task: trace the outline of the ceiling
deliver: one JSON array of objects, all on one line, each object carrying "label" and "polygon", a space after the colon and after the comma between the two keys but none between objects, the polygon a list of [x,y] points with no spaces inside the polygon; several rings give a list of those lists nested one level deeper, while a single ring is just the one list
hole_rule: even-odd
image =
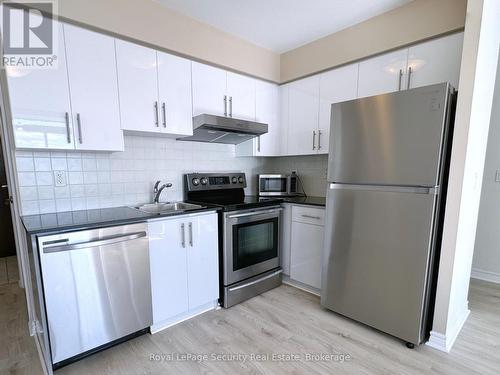
[{"label": "ceiling", "polygon": [[279,53],[285,52],[383,13],[413,1],[411,0],[287,0],[155,0],[167,7],[185,15],[206,23],[258,45]]}]

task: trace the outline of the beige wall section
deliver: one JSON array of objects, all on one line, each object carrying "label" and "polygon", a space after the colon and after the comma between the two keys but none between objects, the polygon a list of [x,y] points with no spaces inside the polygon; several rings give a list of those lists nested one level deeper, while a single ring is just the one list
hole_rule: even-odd
[{"label": "beige wall section", "polygon": [[99,29],[124,36],[138,41],[199,60],[268,80],[278,82],[279,78],[280,61],[279,54],[257,46],[249,42],[203,23],[170,10],[156,2],[151,0],[58,0],[58,12],[61,17]]},{"label": "beige wall section", "polygon": [[414,0],[413,2],[328,36],[282,54],[281,59],[281,83],[286,82],[321,71],[393,49],[464,28],[467,0]]}]

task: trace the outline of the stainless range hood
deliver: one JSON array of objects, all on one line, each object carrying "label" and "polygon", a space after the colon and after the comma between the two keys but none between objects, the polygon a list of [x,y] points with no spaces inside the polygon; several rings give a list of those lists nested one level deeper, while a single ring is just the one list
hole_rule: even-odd
[{"label": "stainless range hood", "polygon": [[238,144],[266,133],[268,132],[268,125],[262,123],[228,117],[205,114],[201,114],[193,117],[193,135],[176,139],[182,141],[190,141],[216,143],[231,144]]}]

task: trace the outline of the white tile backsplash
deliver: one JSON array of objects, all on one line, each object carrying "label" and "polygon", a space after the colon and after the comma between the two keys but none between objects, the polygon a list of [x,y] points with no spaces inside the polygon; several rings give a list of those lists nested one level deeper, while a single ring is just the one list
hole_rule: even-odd
[{"label": "white tile backsplash", "polygon": [[38,157],[34,159],[35,172],[36,171],[50,171],[52,170],[51,163],[51,159],[49,158],[42,158]]},{"label": "white tile backsplash", "polygon": [[33,158],[31,157],[18,157],[20,156],[16,157],[16,164],[18,172],[27,172],[34,171],[34,165]]},{"label": "white tile backsplash", "polygon": [[[293,169],[298,172],[307,194],[311,196],[325,196],[326,191],[327,155],[287,157],[261,158],[246,157],[240,158],[235,157],[235,146],[229,145],[177,141],[167,138],[161,138],[134,136],[125,136],[125,152],[110,153],[27,151],[16,151],[16,159],[23,215],[128,205],[134,205],[151,201],[153,197],[152,188],[156,180],[173,183],[173,187],[164,190],[161,200],[166,201],[183,200],[183,174],[192,172],[241,171],[246,173],[248,186],[245,194],[257,194],[257,173],[290,173]],[[66,171],[68,186],[55,187],[53,174],[55,170]]]},{"label": "white tile backsplash", "polygon": [[[151,201],[153,197],[152,188],[156,180],[173,183],[172,188],[165,189],[161,199],[170,201],[183,200],[182,175],[189,172],[242,171],[247,174],[249,184],[247,194],[257,193],[255,175],[264,171],[267,158],[235,158],[235,146],[229,145],[187,142],[181,142],[166,138],[161,138],[134,136],[125,136],[125,152],[110,153],[27,151],[16,151],[16,161],[21,192],[22,209],[23,215],[51,212],[56,212],[115,206],[132,205]],[[68,186],[55,187],[53,173],[55,171],[66,171]]]}]

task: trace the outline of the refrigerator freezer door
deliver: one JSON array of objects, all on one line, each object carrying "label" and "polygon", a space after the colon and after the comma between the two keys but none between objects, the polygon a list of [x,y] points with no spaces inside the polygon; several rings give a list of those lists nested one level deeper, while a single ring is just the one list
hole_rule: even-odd
[{"label": "refrigerator freezer door", "polygon": [[327,210],[322,284],[321,303],[324,307],[412,343],[419,344],[422,340],[421,327],[423,323],[428,264],[431,251],[433,220],[437,195],[433,194],[433,189],[394,188],[388,191],[381,187],[360,186],[356,187],[331,184],[327,194]]},{"label": "refrigerator freezer door", "polygon": [[332,105],[330,147],[328,173],[328,181],[338,183],[417,186],[434,186],[439,184],[438,180],[446,116],[449,87],[447,83],[349,101]]}]

